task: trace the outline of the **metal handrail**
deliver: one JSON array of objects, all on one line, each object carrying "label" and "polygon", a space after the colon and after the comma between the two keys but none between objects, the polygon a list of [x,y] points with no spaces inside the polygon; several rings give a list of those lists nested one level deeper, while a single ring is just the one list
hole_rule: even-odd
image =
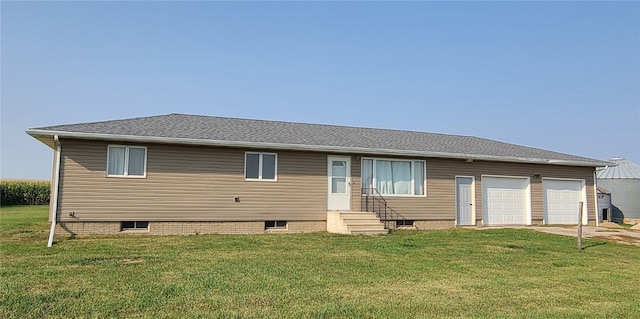
[{"label": "metal handrail", "polygon": [[383,222],[386,229],[389,229],[389,223],[395,221],[401,220],[406,221],[407,219],[395,210],[388,206],[386,199],[384,198],[376,188],[362,188],[360,194],[364,196],[364,200],[361,199],[361,211],[371,212],[375,213],[378,218]]}]

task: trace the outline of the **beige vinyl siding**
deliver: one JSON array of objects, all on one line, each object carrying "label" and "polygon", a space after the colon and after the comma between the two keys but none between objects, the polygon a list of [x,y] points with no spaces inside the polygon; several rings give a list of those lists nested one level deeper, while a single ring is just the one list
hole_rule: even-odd
[{"label": "beige vinyl siding", "polygon": [[[326,157],[311,153],[263,150],[278,154],[278,181],[244,181],[244,163],[245,149],[240,149],[151,144],[138,145],[147,147],[147,178],[106,177],[107,146],[121,143],[75,140],[62,140],[63,163],[61,168],[60,219],[64,221],[105,221],[128,220],[161,221],[234,221],[269,220],[325,220],[327,195],[326,182]],[[75,218],[69,217],[69,212],[75,212]],[[236,195],[241,201],[234,202]]]},{"label": "beige vinyl siding", "polygon": [[[211,147],[158,144],[123,144],[147,147],[147,178],[106,177],[107,146],[115,144],[102,141],[66,140],[62,142],[62,160],[59,201],[59,218],[64,221],[114,221],[129,220],[152,221],[262,221],[266,220],[315,221],[326,220],[327,196],[327,153]],[[426,160],[426,196],[406,197],[385,196],[390,206],[409,220],[454,221],[456,216],[455,176],[475,176],[475,198],[476,220],[482,220],[482,175],[517,176],[530,178],[532,218],[534,222],[542,221],[544,213],[542,187],[542,178],[568,178],[585,180],[589,219],[594,221],[596,209],[593,187],[593,168],[535,164],[477,161],[468,163],[464,160],[451,159],[406,157],[410,159]],[[277,153],[277,181],[244,181],[244,157],[246,151]],[[352,196],[351,206],[353,211],[360,211],[361,156],[351,155]],[[69,212],[75,212],[75,218],[69,217]],[[236,195],[241,200],[237,203],[233,200]],[[539,179],[533,178],[534,174],[542,175]]]},{"label": "beige vinyl siding", "polygon": [[[464,160],[432,158],[426,158],[426,174],[427,178],[426,197],[403,197],[385,196],[388,205],[408,219],[423,220],[455,220],[456,214],[455,183],[455,176],[475,176],[475,200],[476,218],[479,222],[482,218],[482,175],[530,177],[532,220],[541,222],[544,215],[542,181],[542,177],[585,179],[589,220],[595,219],[596,208],[593,187],[593,168],[535,164],[477,161],[469,163]],[[354,157],[352,166],[353,180],[353,200],[352,207],[355,211],[360,209],[360,189],[361,185],[360,176],[361,159]],[[532,178],[535,174],[541,175],[540,179]],[[406,159],[423,159],[409,157]]]}]

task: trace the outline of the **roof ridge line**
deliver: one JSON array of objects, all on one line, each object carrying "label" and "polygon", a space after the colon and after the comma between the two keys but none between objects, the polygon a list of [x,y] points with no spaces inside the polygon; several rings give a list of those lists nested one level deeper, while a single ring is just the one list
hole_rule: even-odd
[{"label": "roof ridge line", "polygon": [[[274,120],[250,118],[246,118],[227,116],[221,116],[205,115],[181,113],[171,113],[167,115],[176,115],[197,117],[206,118],[214,118],[235,120],[252,121],[275,123],[307,125],[331,127],[373,130],[381,130],[398,132],[402,132],[424,134],[431,134],[445,136],[449,136],[466,137],[494,141],[498,141],[472,135],[454,134],[450,134],[426,131],[412,130],[390,128],[368,127],[364,126],[344,125],[320,123],[314,123],[297,121]],[[504,143],[512,144],[513,143],[503,142]]]}]

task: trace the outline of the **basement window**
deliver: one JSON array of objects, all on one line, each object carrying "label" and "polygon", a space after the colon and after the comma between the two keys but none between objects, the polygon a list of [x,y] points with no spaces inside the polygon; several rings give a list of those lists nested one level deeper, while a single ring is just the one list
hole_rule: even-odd
[{"label": "basement window", "polygon": [[135,230],[148,230],[148,226],[149,222],[147,221],[123,221],[121,224],[121,229],[122,231]]},{"label": "basement window", "polygon": [[286,221],[265,221],[265,228],[266,230],[271,229],[286,229],[287,223]]},{"label": "basement window", "polygon": [[414,225],[414,220],[397,220],[396,223],[396,227],[413,227]]}]

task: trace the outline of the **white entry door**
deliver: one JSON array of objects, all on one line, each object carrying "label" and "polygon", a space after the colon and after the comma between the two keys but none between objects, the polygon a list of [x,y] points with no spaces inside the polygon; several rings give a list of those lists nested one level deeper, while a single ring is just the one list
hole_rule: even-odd
[{"label": "white entry door", "polygon": [[328,156],[328,210],[333,211],[347,211],[351,210],[350,199],[351,193],[350,189],[351,181],[350,170],[351,172],[350,161],[350,157],[336,156]]},{"label": "white entry door", "polygon": [[472,193],[472,185],[473,179],[470,177],[456,177],[457,216],[457,225],[464,226],[475,225],[473,210]]}]

